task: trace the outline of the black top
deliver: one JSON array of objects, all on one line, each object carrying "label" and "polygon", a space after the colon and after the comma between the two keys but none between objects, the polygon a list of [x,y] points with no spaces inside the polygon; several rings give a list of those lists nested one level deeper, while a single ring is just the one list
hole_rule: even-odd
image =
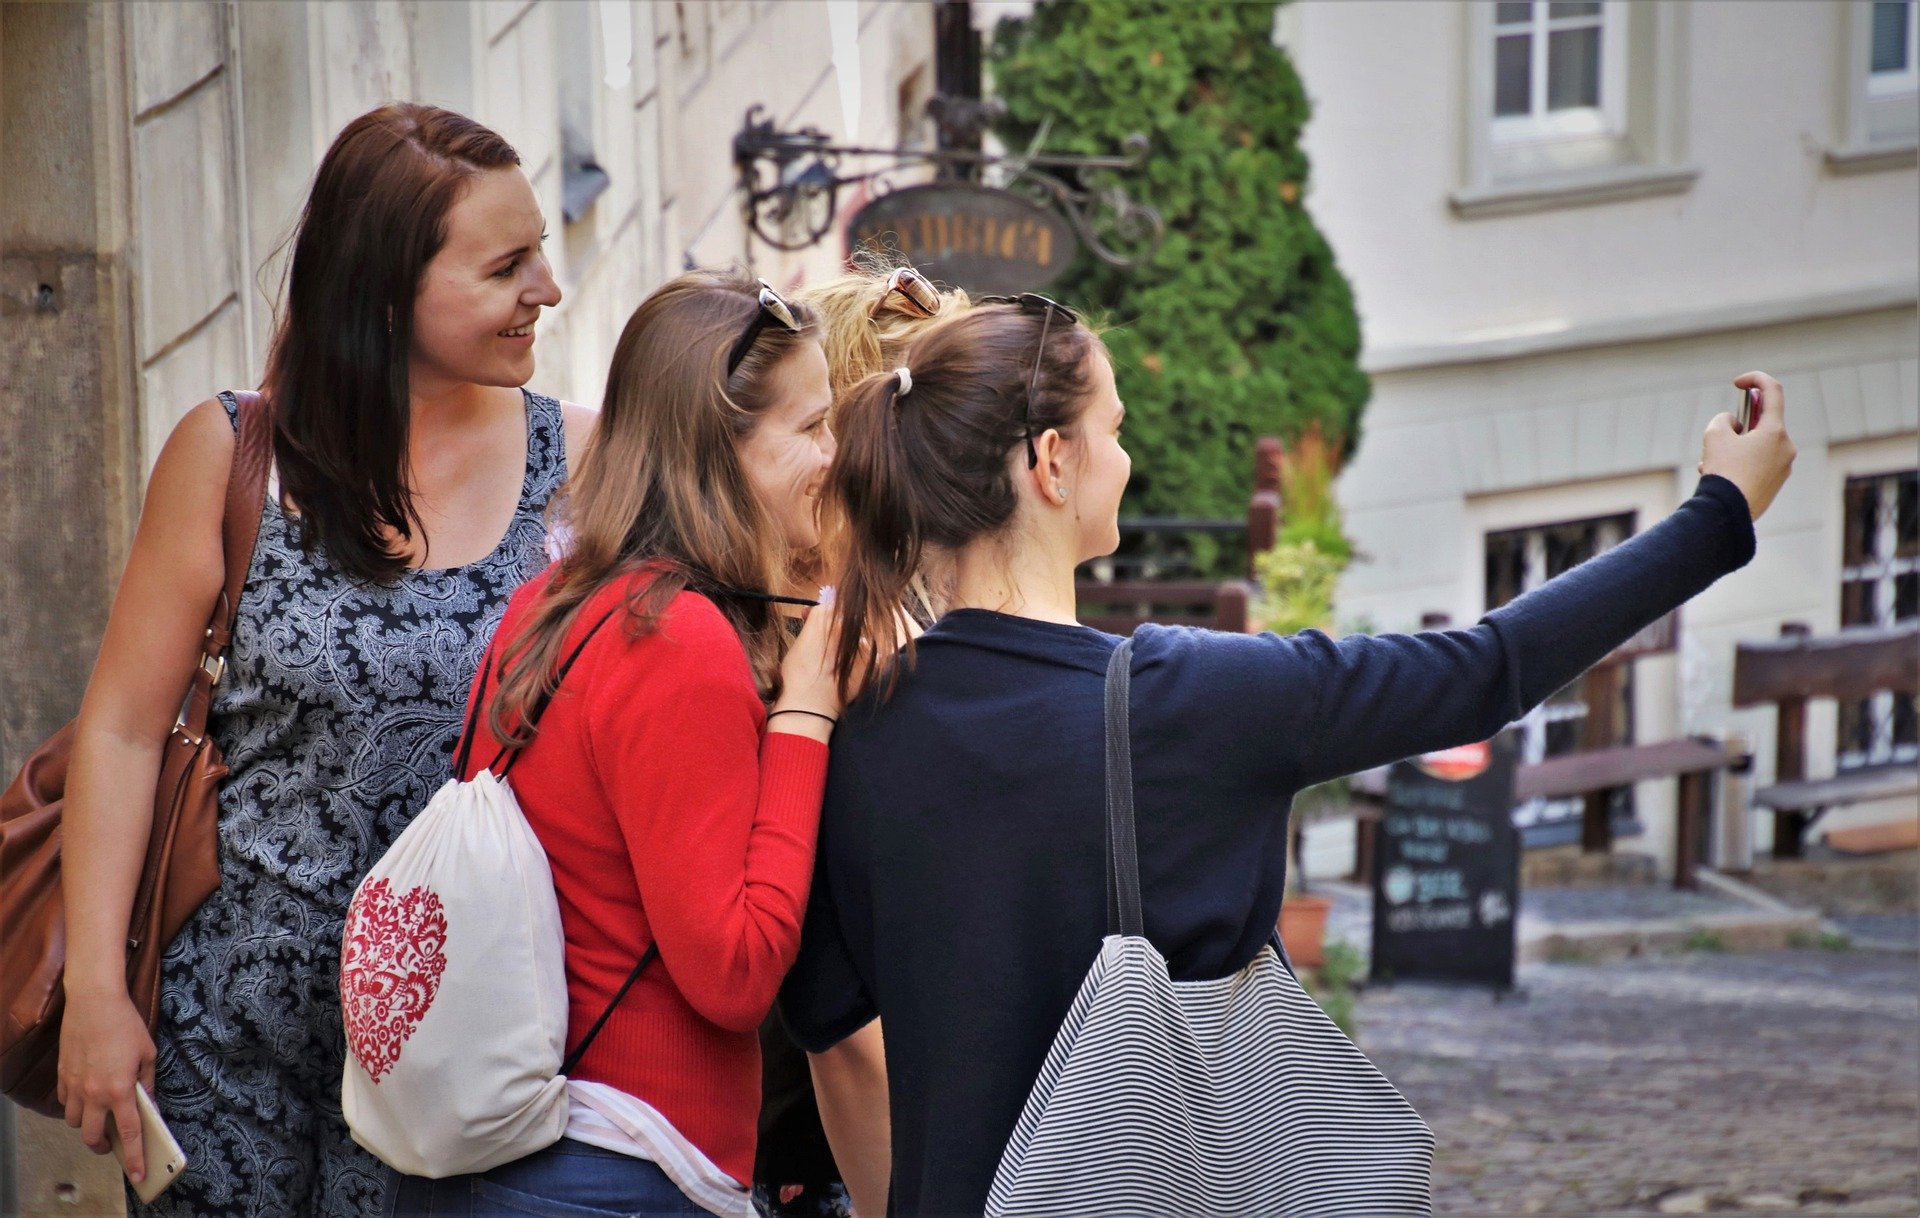
[{"label": "black top", "polygon": [[[1103,678],[1116,638],[1092,629],[956,609],[920,639],[918,664],[883,706],[864,698],[844,713],[833,742],[816,873],[800,956],[782,991],[781,1012],[801,1046],[818,1052],[882,1015],[891,1092],[894,1214],[980,1214],[1001,1154],[1052,1041],[1106,933]],[[1284,637],[1144,626],[1134,635],[1132,733],[1145,930],[1179,980],[1222,977],[1244,966],[1270,937],[1283,896],[1288,805],[1302,787],[1405,757],[1489,738],[1650,623],[1752,558],[1755,537],[1744,497],[1730,481],[1710,475],[1670,518],[1460,630],[1333,639],[1316,630]]]}]

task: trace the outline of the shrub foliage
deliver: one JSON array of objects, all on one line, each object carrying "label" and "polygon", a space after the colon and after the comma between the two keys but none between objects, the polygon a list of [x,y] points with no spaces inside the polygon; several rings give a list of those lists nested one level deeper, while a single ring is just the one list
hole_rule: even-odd
[{"label": "shrub foliage", "polygon": [[1295,69],[1270,37],[1277,3],[1224,0],[1047,0],[1026,20],[1004,22],[994,34],[989,59],[995,91],[1008,108],[997,134],[1017,153],[1040,136],[1048,153],[1113,154],[1131,131],[1146,132],[1152,144],[1145,166],[1124,176],[1129,195],[1158,209],[1166,221],[1166,239],[1145,265],[1119,270],[1084,254],[1054,293],[1107,319],[1118,381],[1129,410],[1127,444],[1136,461],[1128,514],[1239,517],[1245,510],[1255,438],[1276,434],[1289,444],[1316,425],[1342,459],[1354,449],[1370,385],[1358,365],[1360,335],[1351,290],[1302,202],[1309,168],[1299,141],[1310,107]]}]

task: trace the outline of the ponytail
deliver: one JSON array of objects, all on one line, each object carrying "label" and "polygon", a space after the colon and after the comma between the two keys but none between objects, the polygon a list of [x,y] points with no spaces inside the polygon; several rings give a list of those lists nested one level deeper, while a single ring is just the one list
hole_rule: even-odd
[{"label": "ponytail", "polygon": [[[873,681],[885,664],[885,688],[890,693],[897,676],[889,643],[903,635],[901,608],[922,564],[923,544],[917,509],[919,498],[914,489],[898,420],[904,370],[870,375],[852,388],[841,402],[836,422],[837,446],[831,478],[846,530],[834,598],[841,627],[834,641],[834,671],[843,702]],[[904,642],[909,664],[913,646],[910,636]]]},{"label": "ponytail", "polygon": [[[1011,305],[977,305],[957,316],[936,321],[916,338],[906,352],[905,367],[863,378],[840,400],[835,425],[838,448],[829,477],[829,494],[841,520],[836,605],[840,625],[833,646],[835,674],[842,697],[849,700],[878,679],[883,697],[893,692],[902,662],[911,667],[915,652],[906,606],[925,597],[927,559],[952,556],[977,539],[996,535],[1012,523],[1019,501],[1009,460],[1012,449],[1048,429],[1071,433],[1091,386],[1087,359],[1100,340],[1082,324],[1043,326],[1043,317]],[[1029,419],[1029,385],[1034,387]]]}]

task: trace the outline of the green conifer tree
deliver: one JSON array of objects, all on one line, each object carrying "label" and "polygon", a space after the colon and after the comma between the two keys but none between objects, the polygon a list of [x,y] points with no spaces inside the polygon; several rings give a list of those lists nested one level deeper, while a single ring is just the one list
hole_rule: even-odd
[{"label": "green conifer tree", "polygon": [[1048,153],[1113,154],[1130,131],[1146,132],[1152,143],[1146,165],[1123,179],[1129,194],[1161,211],[1166,238],[1147,263],[1117,269],[1084,254],[1053,291],[1065,302],[1089,306],[1112,327],[1107,337],[1129,416],[1126,442],[1136,461],[1128,513],[1237,518],[1246,508],[1255,438],[1274,433],[1290,443],[1316,422],[1341,458],[1354,450],[1370,386],[1358,363],[1360,336],[1351,290],[1302,203],[1309,165],[1299,143],[1310,109],[1301,81],[1271,35],[1277,3],[1228,0],[1045,0],[1026,20],[1001,23],[989,48],[993,90],[1008,108],[998,133],[1011,151],[1024,151],[1043,128]]}]

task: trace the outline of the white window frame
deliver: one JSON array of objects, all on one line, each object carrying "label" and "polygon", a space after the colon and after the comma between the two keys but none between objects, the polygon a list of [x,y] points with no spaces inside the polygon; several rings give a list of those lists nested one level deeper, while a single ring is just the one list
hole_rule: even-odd
[{"label": "white window frame", "polygon": [[1837,144],[1826,152],[1825,162],[1829,172],[1844,174],[1913,168],[1920,148],[1920,43],[1920,15],[1913,0],[1908,0],[1910,14],[1908,27],[1909,57],[1906,71],[1899,73],[1871,72],[1872,0],[1852,0],[1834,7],[1842,24],[1842,98]]},{"label": "white window frame", "polygon": [[[1498,532],[1526,532],[1520,596],[1546,583],[1546,531],[1559,525],[1593,523],[1599,526],[1595,557],[1626,541],[1638,531],[1639,511],[1629,510],[1486,530],[1481,533],[1480,551],[1484,561],[1487,538]],[[1518,764],[1532,764],[1545,760],[1549,728],[1556,723],[1585,720],[1592,711],[1582,700],[1558,702],[1549,697],[1510,725],[1516,730],[1519,745]],[[1584,809],[1583,796],[1551,798],[1533,798],[1514,807],[1513,822],[1519,830],[1579,821]],[[1483,607],[1489,613],[1494,607],[1483,598]],[[1631,687],[1625,692],[1630,702],[1635,696]],[[1631,738],[1617,743],[1632,744]]]},{"label": "white window frame", "polygon": [[[1874,551],[1860,564],[1841,566],[1839,586],[1864,579],[1872,581],[1875,601],[1870,622],[1842,624],[1842,628],[1880,628],[1895,625],[1895,593],[1897,576],[1920,572],[1920,557],[1897,557],[1894,551],[1898,540],[1894,516],[1898,496],[1887,493],[1894,481],[1913,472],[1909,467],[1842,473],[1842,538],[1846,528],[1844,505],[1846,488],[1858,481],[1878,482]],[[1895,695],[1882,691],[1864,700],[1868,721],[1876,737],[1865,753],[1844,751],[1837,729],[1835,735],[1835,771],[1900,764],[1906,766],[1920,759],[1916,746],[1895,744],[1891,737]],[[1888,737],[1884,748],[1879,740],[1883,733]]]},{"label": "white window frame", "polygon": [[[1686,192],[1700,172],[1687,162],[1687,51],[1691,14],[1688,4],[1602,0],[1601,106],[1504,118],[1494,115],[1496,0],[1473,0],[1461,6],[1464,49],[1461,185],[1448,196],[1455,217],[1472,219]],[[1561,28],[1592,21],[1590,17],[1547,20],[1544,3],[1533,12],[1536,29]]]},{"label": "white window frame", "polygon": [[1865,23],[1867,30],[1869,51],[1868,60],[1867,93],[1870,98],[1898,96],[1920,92],[1920,0],[1903,0],[1907,11],[1907,32],[1906,67],[1900,72],[1873,71],[1871,67],[1872,5],[1877,0],[1870,0]]},{"label": "white window frame", "polygon": [[[1454,537],[1455,552],[1461,555],[1451,598],[1441,607],[1457,609],[1463,620],[1475,620],[1486,613],[1484,554],[1486,533],[1540,526],[1544,524],[1632,513],[1639,529],[1666,518],[1692,489],[1691,469],[1684,481],[1672,469],[1467,495]],[[1636,740],[1670,740],[1681,733],[1679,675],[1682,651],[1691,646],[1683,631],[1678,652],[1646,656],[1633,662],[1631,724]],[[1671,864],[1676,786],[1670,779],[1635,783],[1632,810],[1638,826],[1640,848]]]},{"label": "white window frame", "polygon": [[[1627,50],[1624,44],[1626,22],[1624,7],[1616,0],[1604,0],[1599,15],[1550,19],[1550,0],[1529,0],[1532,6],[1528,31],[1531,36],[1530,88],[1531,114],[1504,116],[1491,114],[1491,103],[1485,116],[1491,122],[1490,135],[1495,145],[1620,135],[1624,132]],[[1547,109],[1549,35],[1554,32],[1597,27],[1600,32],[1599,105],[1552,111]],[[1489,24],[1489,38],[1495,40],[1522,27]],[[1497,56],[1489,58],[1489,71],[1497,61]]]}]

